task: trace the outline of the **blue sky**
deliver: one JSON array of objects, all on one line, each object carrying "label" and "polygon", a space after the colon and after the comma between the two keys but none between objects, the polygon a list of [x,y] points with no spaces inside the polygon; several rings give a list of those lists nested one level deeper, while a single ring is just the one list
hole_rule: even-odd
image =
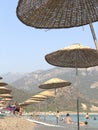
[{"label": "blue sky", "polygon": [[[96,48],[95,47],[89,25],[79,27],[75,28],[63,29],[52,29],[48,30],[42,29],[36,29],[25,25],[17,18],[16,13],[16,9],[18,2],[18,0],[12,0],[8,1],[8,0],[5,2],[6,1],[1,1],[0,8],[0,35],[1,33],[0,40],[0,60],[1,58],[0,67],[0,73],[15,72],[32,72],[38,70],[45,69],[43,70],[48,69],[54,67],[54,66],[48,64],[45,60],[45,55],[49,53],[60,49],[72,44],[76,43],[80,43],[87,46],[94,48]],[[98,38],[98,22],[94,23],[93,24],[97,38]]]}]

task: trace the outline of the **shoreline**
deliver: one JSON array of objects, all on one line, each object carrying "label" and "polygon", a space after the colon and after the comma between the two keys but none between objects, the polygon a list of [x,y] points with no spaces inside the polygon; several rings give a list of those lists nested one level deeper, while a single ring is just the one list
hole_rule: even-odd
[{"label": "shoreline", "polygon": [[[61,126],[53,124],[49,124],[44,122],[42,122],[35,120],[30,119],[18,116],[5,116],[2,118],[0,118],[0,130],[76,130],[77,128],[77,126],[76,125],[66,124],[65,126]],[[87,130],[96,130],[96,128],[92,128],[92,129],[89,127],[88,126]],[[81,127],[80,130],[85,130],[85,127]]]},{"label": "shoreline", "polygon": [[[57,113],[55,112],[30,112],[26,114],[29,115],[34,115],[32,114],[41,115],[45,115],[43,114],[48,115],[55,115]],[[58,113],[61,115],[66,115],[68,113],[74,115],[78,114],[76,113],[78,112],[68,111],[63,111]],[[96,112],[79,112],[80,115],[83,115],[81,114],[86,115],[86,113],[89,113],[89,115],[98,115],[98,113]]]}]

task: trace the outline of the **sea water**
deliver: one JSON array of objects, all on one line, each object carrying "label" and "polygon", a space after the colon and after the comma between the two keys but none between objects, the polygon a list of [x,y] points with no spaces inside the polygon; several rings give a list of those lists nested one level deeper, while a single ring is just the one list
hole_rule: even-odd
[{"label": "sea water", "polygon": [[[82,120],[82,122],[87,121],[88,122],[88,126],[92,128],[98,128],[98,115],[96,114],[89,114],[89,119],[86,119],[84,114],[79,114],[79,119],[80,123]],[[57,124],[56,115],[40,115],[39,118],[40,121],[52,124]],[[67,125],[61,120],[65,117],[67,116],[65,115],[60,115],[58,121],[58,125],[64,125],[62,126]],[[71,119],[77,124],[77,114],[70,114]],[[96,117],[96,120],[93,118]]]}]

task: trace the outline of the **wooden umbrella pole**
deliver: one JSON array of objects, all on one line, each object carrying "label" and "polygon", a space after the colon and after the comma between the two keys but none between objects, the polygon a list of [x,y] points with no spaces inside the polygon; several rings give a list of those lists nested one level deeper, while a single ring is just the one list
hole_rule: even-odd
[{"label": "wooden umbrella pole", "polygon": [[90,15],[88,11],[87,5],[85,4],[86,2],[86,0],[82,1],[84,2],[84,6],[87,12],[87,15],[89,22],[90,29],[92,34],[95,45],[95,46],[98,51],[98,44],[96,36],[93,25],[91,20]]},{"label": "wooden umbrella pole", "polygon": [[76,85],[77,89],[77,124],[78,130],[80,129],[79,122],[79,94],[78,81],[78,68],[76,68],[76,83],[77,87]]},{"label": "wooden umbrella pole", "polygon": [[97,38],[95,33],[94,28],[92,23],[89,24],[93,38],[97,51],[98,49],[98,43]]}]

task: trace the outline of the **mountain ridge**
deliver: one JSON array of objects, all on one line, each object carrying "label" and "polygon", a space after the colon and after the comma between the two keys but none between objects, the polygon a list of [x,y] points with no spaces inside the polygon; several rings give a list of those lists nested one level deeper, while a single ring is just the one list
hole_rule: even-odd
[{"label": "mountain ridge", "polygon": [[[17,89],[16,95],[14,92],[15,99],[19,100],[20,102],[26,100],[26,98],[30,98],[30,96],[31,96],[42,91],[44,91],[38,87],[41,84],[50,79],[56,77],[65,80],[70,81],[72,83],[71,88],[72,86],[72,90],[70,92],[68,89],[70,95],[73,90],[73,95],[73,96],[76,101],[76,91],[77,87],[79,91],[79,95],[82,101],[89,102],[97,103],[98,96],[97,91],[97,85],[93,87],[91,86],[94,85],[98,80],[98,67],[95,67],[87,69],[78,69],[78,81],[76,81],[76,70],[71,68],[66,68],[54,67],[54,68],[46,70],[37,71],[29,73],[26,74],[22,77],[15,81],[10,83],[11,88]],[[62,95],[59,100],[59,95],[57,101],[61,100]],[[62,94],[65,98],[64,93],[64,92],[62,92]],[[27,96],[25,98],[25,95],[29,95]],[[68,102],[66,100],[67,104],[68,106]],[[18,92],[21,91],[21,93]],[[62,88],[65,89],[67,88]],[[65,91],[64,89],[63,91]],[[68,95],[67,96],[68,98]],[[18,99],[17,98],[18,96]],[[63,106],[63,103],[62,104]]]}]

